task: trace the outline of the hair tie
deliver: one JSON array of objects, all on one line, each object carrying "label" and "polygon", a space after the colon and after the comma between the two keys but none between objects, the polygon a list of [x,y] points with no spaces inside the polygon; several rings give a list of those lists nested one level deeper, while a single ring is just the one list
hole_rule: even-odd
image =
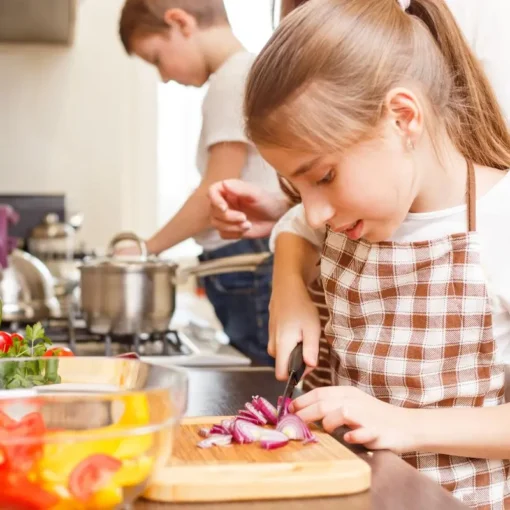
[{"label": "hair tie", "polygon": [[397,0],[400,6],[404,12],[410,7],[411,1],[412,0]]}]

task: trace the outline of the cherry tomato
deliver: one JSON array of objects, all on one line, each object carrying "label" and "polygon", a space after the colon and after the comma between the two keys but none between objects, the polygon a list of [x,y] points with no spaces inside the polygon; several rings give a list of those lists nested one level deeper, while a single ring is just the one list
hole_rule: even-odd
[{"label": "cherry tomato", "polygon": [[20,343],[24,343],[24,337],[17,333],[15,333],[11,335],[11,337],[13,341],[13,343],[15,339],[19,340]]},{"label": "cherry tomato", "polygon": [[69,479],[69,490],[72,495],[79,500],[86,501],[96,492],[106,485],[107,485],[111,478],[122,466],[122,462],[114,457],[102,454],[96,454],[85,459],[76,466],[71,473]]},{"label": "cherry tomato", "polygon": [[[0,492],[0,508],[12,510],[45,510],[54,506],[60,501],[57,496],[46,491],[31,482],[25,477],[11,477],[7,476],[2,478],[2,489]],[[13,479],[9,482],[9,478]]]},{"label": "cherry tomato", "polygon": [[44,357],[70,357],[74,356],[74,353],[69,348],[63,347],[54,347],[49,349],[48,349],[43,356]]},{"label": "cherry tomato", "polygon": [[1,331],[0,334],[0,351],[6,353],[7,353],[10,348],[13,344],[12,338],[10,334],[6,332]]}]

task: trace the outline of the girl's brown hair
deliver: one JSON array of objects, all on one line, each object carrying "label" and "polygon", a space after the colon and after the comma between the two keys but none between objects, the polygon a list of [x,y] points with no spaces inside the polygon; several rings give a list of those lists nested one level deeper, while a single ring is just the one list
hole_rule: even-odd
[{"label": "girl's brown hair", "polygon": [[425,101],[425,105],[444,125],[449,136],[466,158],[476,163],[502,169],[510,168],[510,135],[494,93],[478,61],[471,51],[444,0],[412,0],[406,13],[396,0],[309,0],[284,19],[253,65],[248,79],[245,103],[248,134],[256,144],[293,148],[297,147],[314,152],[340,151],[374,134],[384,113],[383,103],[388,90],[399,84],[410,85]]},{"label": "girl's brown hair", "polygon": [[177,8],[181,9],[194,17],[200,27],[205,28],[229,23],[223,0],[126,0],[120,17],[119,30],[122,43],[127,53],[132,54],[132,42],[135,35],[144,35],[158,33],[167,33],[169,27],[164,18],[165,12],[170,9]]}]

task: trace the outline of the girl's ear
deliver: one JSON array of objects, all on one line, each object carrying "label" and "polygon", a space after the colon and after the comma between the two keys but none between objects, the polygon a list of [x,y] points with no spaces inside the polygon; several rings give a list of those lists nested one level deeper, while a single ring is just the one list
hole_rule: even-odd
[{"label": "girl's ear", "polygon": [[385,99],[384,106],[390,121],[399,134],[403,139],[407,147],[414,147],[417,141],[420,137],[424,129],[424,119],[422,106],[417,97],[410,91],[404,88],[396,88],[389,91]]}]

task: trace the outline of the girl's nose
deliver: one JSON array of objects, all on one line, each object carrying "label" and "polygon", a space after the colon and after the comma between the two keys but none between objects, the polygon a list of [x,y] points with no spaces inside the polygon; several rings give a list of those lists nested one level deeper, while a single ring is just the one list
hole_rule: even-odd
[{"label": "girl's nose", "polygon": [[306,199],[303,197],[303,203],[307,222],[312,228],[317,229],[324,227],[334,215],[334,210],[328,202],[321,200],[316,196]]}]

